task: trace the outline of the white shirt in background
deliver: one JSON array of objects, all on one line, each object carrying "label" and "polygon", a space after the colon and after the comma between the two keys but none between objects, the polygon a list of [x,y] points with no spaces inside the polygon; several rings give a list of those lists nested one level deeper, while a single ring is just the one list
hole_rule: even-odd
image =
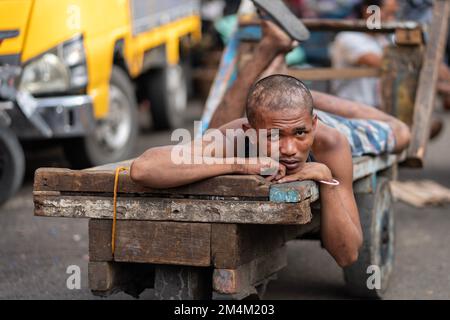
[{"label": "white shirt in background", "polygon": [[[343,68],[356,67],[359,59],[364,55],[370,53],[376,54],[382,56],[383,54],[383,49],[388,43],[387,39],[383,36],[373,35],[357,32],[341,32],[336,37],[334,42],[331,47],[331,52],[332,64],[334,68]],[[380,87],[378,78],[356,78],[358,79],[338,80],[332,80],[332,89],[334,94],[340,97],[377,107],[380,105]]]}]

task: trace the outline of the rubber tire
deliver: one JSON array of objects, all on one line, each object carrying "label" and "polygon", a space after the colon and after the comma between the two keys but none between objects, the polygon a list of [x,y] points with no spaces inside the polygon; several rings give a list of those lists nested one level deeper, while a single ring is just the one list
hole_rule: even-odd
[{"label": "rubber tire", "polygon": [[118,153],[113,155],[103,152],[96,142],[96,138],[91,135],[85,137],[66,140],[63,144],[65,154],[73,169],[81,169],[111,163],[117,162],[131,158],[137,143],[139,130],[138,112],[134,89],[130,79],[126,73],[119,66],[113,66],[110,82],[123,91],[129,102],[129,110],[132,115],[132,121],[131,132],[128,141],[123,149]]},{"label": "rubber tire", "polygon": [[0,169],[0,205],[2,204],[15,194],[22,184],[25,171],[25,159],[23,149],[16,136],[10,129],[0,125],[0,159],[3,163],[3,169]]},{"label": "rubber tire", "polygon": [[[151,70],[147,76],[144,84],[147,97],[150,101],[153,127],[157,130],[164,130],[180,128],[185,124],[185,115],[188,97],[188,84],[186,80],[186,69],[179,65],[169,67],[171,66]],[[183,87],[178,88],[183,91],[182,95],[185,95],[185,105],[181,111],[177,111],[171,100],[171,95],[169,91],[168,76],[169,68],[177,68],[180,73],[181,77],[180,83]]]},{"label": "rubber tire", "polygon": [[[364,239],[363,245],[360,251],[358,261],[349,267],[344,268],[344,276],[347,288],[352,295],[359,298],[382,299],[388,287],[390,276],[393,269],[395,255],[395,222],[392,197],[389,185],[389,180],[385,177],[377,177],[377,184],[375,194],[357,194],[355,195],[359,211]],[[369,265],[376,265],[380,267],[381,275],[381,289],[369,289],[366,282],[373,272],[367,272]],[[386,236],[384,250],[382,250],[381,241],[383,241],[382,235]],[[384,260],[381,253],[384,252]]]}]

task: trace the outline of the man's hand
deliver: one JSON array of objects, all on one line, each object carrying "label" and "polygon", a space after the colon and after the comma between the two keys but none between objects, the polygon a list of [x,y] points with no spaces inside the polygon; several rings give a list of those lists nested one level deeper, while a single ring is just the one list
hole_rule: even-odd
[{"label": "man's hand", "polygon": [[283,183],[297,181],[310,180],[319,181],[321,180],[330,181],[333,179],[331,171],[325,164],[314,162],[306,162],[303,166],[297,173],[283,177],[276,182],[279,183]]},{"label": "man's hand", "polygon": [[261,21],[261,25],[263,36],[262,41],[275,48],[278,53],[287,53],[293,49],[297,45],[297,41],[293,41],[286,33],[273,22],[266,20]]},{"label": "man's hand", "polygon": [[284,177],[286,173],[286,169],[283,165],[269,157],[258,157],[256,158],[250,158],[246,159],[246,163],[242,167],[241,173],[248,175],[259,175],[266,176],[266,181],[271,181],[280,179]]}]

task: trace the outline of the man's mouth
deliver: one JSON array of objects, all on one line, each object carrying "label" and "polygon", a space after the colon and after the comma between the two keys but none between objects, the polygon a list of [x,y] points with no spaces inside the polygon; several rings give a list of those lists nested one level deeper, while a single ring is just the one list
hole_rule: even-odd
[{"label": "man's mouth", "polygon": [[301,162],[299,160],[283,159],[279,161],[279,162],[286,167],[286,169],[290,171],[298,168]]}]

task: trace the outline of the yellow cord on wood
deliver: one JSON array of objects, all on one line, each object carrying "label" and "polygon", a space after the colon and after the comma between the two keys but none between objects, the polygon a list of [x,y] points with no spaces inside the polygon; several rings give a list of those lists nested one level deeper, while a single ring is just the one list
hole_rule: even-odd
[{"label": "yellow cord on wood", "polygon": [[114,257],[115,249],[115,238],[116,226],[117,206],[117,195],[118,189],[119,175],[121,171],[125,171],[129,170],[129,168],[123,167],[117,167],[115,171],[114,187],[113,196],[113,216],[112,231],[111,248],[112,252],[112,256]]}]

